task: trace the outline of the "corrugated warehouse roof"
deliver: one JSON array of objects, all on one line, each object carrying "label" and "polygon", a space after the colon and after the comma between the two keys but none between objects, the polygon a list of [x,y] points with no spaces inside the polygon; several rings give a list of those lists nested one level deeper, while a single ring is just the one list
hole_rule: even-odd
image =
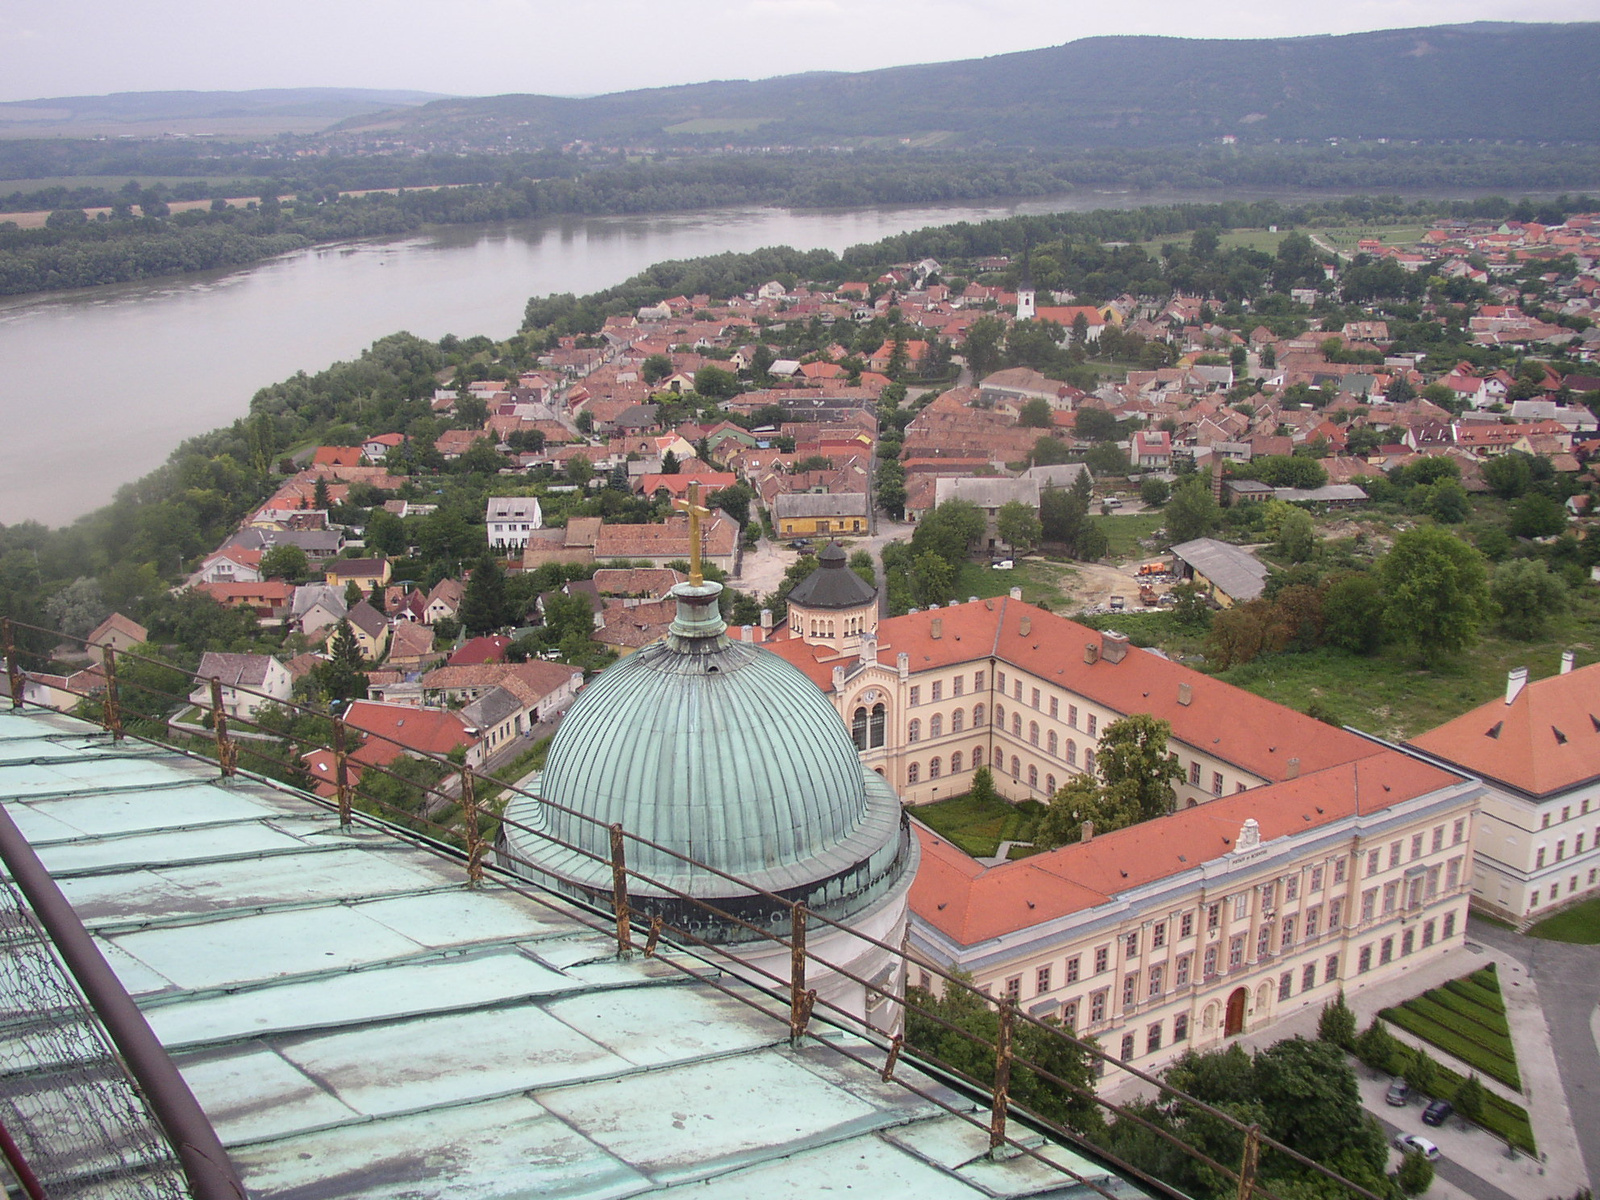
[{"label": "corrugated warehouse roof", "polygon": [[1250,553],[1235,546],[1210,538],[1201,538],[1172,546],[1171,552],[1209,580],[1220,590],[1235,600],[1248,600],[1261,596],[1268,568]]}]

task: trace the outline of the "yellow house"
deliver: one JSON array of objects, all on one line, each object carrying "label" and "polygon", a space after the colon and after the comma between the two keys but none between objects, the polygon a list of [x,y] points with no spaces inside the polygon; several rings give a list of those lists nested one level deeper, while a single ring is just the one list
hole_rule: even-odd
[{"label": "yellow house", "polygon": [[[370,662],[377,662],[382,658],[389,644],[391,628],[386,618],[364,600],[350,609],[346,618],[363,658]],[[330,648],[340,626],[336,623],[328,627],[325,642]]]},{"label": "yellow house", "polygon": [[374,585],[388,586],[391,576],[391,568],[387,559],[333,559],[327,563],[325,572],[326,582],[337,587],[346,587],[350,581],[356,582],[369,595]]},{"label": "yellow house", "polygon": [[868,533],[868,514],[865,493],[806,493],[780,494],[773,500],[773,516],[779,536],[783,538],[864,534]]}]

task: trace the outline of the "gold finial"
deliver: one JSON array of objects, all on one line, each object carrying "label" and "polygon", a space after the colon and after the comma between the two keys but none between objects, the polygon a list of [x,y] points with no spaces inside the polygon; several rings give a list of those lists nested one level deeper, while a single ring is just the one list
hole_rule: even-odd
[{"label": "gold finial", "polygon": [[690,555],[689,560],[690,566],[689,583],[697,587],[703,584],[701,538],[701,517],[709,515],[710,509],[699,504],[699,481],[693,481],[688,486],[688,495],[685,500],[673,500],[673,506],[688,515],[689,525]]}]

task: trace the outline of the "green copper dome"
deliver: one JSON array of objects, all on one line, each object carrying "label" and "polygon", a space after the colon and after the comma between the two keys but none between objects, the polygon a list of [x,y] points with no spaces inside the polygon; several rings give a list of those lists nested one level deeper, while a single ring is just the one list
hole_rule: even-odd
[{"label": "green copper dome", "polygon": [[[899,801],[881,777],[863,768],[844,724],[821,690],[796,667],[756,645],[730,641],[716,608],[720,584],[678,585],[679,613],[667,638],[607,668],[586,688],[562,721],[536,789],[546,799],[589,815],[599,826],[526,799],[512,805],[511,818],[542,830],[551,840],[507,830],[508,847],[584,890],[610,889],[609,868],[553,844],[557,839],[606,857],[609,823],[761,887],[823,907],[876,895],[897,878],[906,856]],[[705,897],[737,895],[741,889],[710,873],[630,839],[627,865],[678,890]]]}]

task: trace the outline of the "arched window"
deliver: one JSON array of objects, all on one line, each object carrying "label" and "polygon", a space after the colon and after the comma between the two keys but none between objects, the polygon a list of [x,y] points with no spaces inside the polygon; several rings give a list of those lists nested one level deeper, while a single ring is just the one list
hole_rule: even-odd
[{"label": "arched window", "polygon": [[908,743],[915,743],[919,741],[921,736],[921,724],[920,719],[912,719],[908,725],[907,739]]},{"label": "arched window", "polygon": [[881,748],[885,745],[886,729],[886,706],[880,702],[874,706],[871,712],[869,724],[869,748]]},{"label": "arched window", "polygon": [[1069,765],[1077,766],[1077,748],[1074,740],[1068,739],[1066,743],[1066,760]]},{"label": "arched window", "polygon": [[962,732],[964,727],[964,709],[957,708],[951,715],[951,733],[957,733]]},{"label": "arched window", "polygon": [[867,709],[859,706],[855,711],[852,718],[852,739],[858,751],[868,749],[868,733],[869,719]]},{"label": "arched window", "polygon": [[952,775],[962,773],[963,767],[963,754],[958,751],[952,754],[950,768]]},{"label": "arched window", "polygon": [[975,705],[973,711],[973,728],[982,728],[985,722],[985,706],[981,703]]},{"label": "arched window", "polygon": [[930,738],[937,738],[943,735],[943,717],[939,714],[934,714],[929,719],[929,734]]},{"label": "arched window", "polygon": [[920,774],[920,767],[918,763],[912,761],[907,768],[907,784],[915,784],[919,782]]},{"label": "arched window", "polygon": [[936,779],[940,777],[942,772],[942,759],[936,756],[931,760],[929,770],[929,779]]},{"label": "arched window", "polygon": [[1021,774],[1021,767],[1020,760],[1018,756],[1013,755],[1011,759],[1011,774],[1014,780],[1020,780]]},{"label": "arched window", "polygon": [[1029,743],[1037,747],[1039,743],[1039,726],[1037,722],[1030,722],[1029,727]]},{"label": "arched window", "polygon": [[1084,756],[1084,765],[1085,771],[1092,774],[1095,770],[1096,760],[1095,750],[1086,750]]},{"label": "arched window", "polygon": [[1046,775],[1046,792],[1053,797],[1057,790],[1057,784],[1056,777],[1052,774]]},{"label": "arched window", "polygon": [[984,762],[984,751],[982,745],[974,747],[972,754],[972,765],[974,770],[981,768]]},{"label": "arched window", "polygon": [[1037,789],[1038,785],[1038,768],[1031,764],[1028,768],[1028,784],[1031,789]]},{"label": "arched window", "polygon": [[994,722],[995,726],[999,731],[1003,732],[1005,728],[1005,711],[1003,706],[996,704],[994,712]]},{"label": "arched window", "polygon": [[1052,756],[1058,755],[1058,737],[1055,731],[1048,731],[1047,740],[1047,752]]},{"label": "arched window", "polygon": [[1021,718],[1020,714],[1014,713],[1012,719],[1012,730],[1013,736],[1020,738],[1022,733],[1021,722]]}]

